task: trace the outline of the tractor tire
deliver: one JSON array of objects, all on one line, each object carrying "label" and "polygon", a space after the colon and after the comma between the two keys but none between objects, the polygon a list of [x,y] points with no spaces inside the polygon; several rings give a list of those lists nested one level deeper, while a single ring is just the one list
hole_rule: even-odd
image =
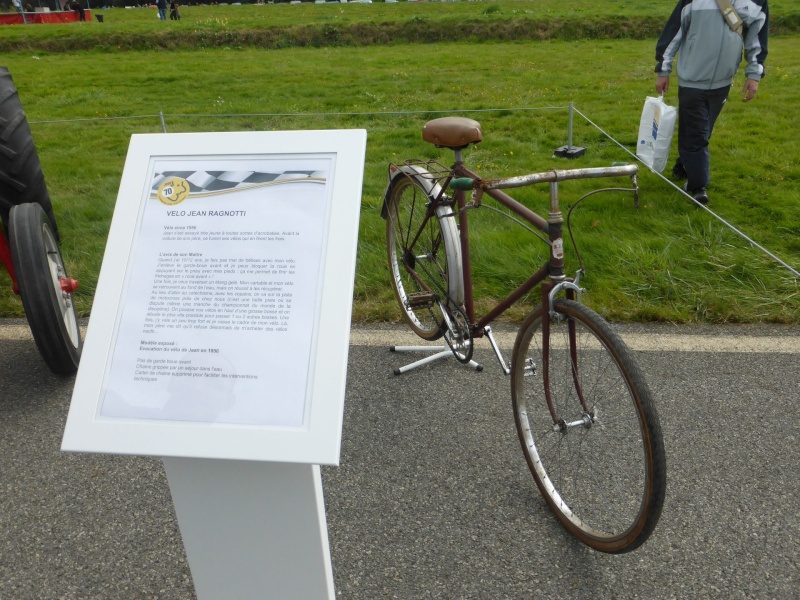
[{"label": "tractor tire", "polygon": [[29,126],[10,73],[5,67],[0,67],[0,215],[5,233],[8,234],[9,214],[13,206],[26,203],[38,203],[47,216],[53,234],[58,242],[59,235],[53,210],[38,156]]}]

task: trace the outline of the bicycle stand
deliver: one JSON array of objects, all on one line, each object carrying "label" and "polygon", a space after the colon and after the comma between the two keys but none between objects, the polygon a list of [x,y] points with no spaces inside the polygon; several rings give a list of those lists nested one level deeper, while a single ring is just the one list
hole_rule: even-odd
[{"label": "bicycle stand", "polygon": [[[435,361],[449,357],[455,357],[451,349],[446,346],[390,346],[390,352],[437,352],[432,355],[408,364],[402,367],[394,369],[394,375],[400,375],[416,368]],[[471,360],[466,364],[479,372],[483,370],[483,366],[475,361]]]}]

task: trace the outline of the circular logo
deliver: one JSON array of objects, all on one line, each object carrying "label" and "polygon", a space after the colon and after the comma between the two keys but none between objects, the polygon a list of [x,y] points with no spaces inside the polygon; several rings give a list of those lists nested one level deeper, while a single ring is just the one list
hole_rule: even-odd
[{"label": "circular logo", "polygon": [[159,201],[166,205],[173,206],[178,204],[187,198],[190,192],[190,188],[189,184],[185,179],[178,177],[173,177],[166,180],[160,184],[157,194]]}]

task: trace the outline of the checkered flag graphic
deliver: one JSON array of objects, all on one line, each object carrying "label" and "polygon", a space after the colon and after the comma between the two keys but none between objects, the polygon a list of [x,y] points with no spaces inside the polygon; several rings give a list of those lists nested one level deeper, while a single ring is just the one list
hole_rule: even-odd
[{"label": "checkered flag graphic", "polygon": [[155,173],[151,189],[151,198],[157,198],[157,191],[162,182],[170,178],[178,177],[187,181],[190,186],[189,198],[196,197],[201,197],[271,185],[299,182],[323,183],[326,181],[324,172],[310,170],[306,171],[285,171],[277,173],[250,171],[166,171]]}]

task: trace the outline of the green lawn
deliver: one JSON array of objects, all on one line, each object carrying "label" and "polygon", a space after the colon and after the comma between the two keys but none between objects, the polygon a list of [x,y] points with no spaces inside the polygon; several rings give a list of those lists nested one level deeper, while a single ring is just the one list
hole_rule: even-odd
[{"label": "green lawn", "polygon": [[[388,163],[406,158],[436,158],[448,164],[451,156],[422,142],[419,129],[426,120],[444,114],[465,114],[483,123],[485,142],[464,154],[468,163],[487,176],[505,176],[548,169],[604,165],[631,157],[578,116],[573,141],[589,150],[577,162],[553,158],[553,149],[566,143],[568,102],[630,149],[634,147],[643,98],[653,94],[654,40],[604,40],[415,44],[271,50],[243,47],[190,50],[50,53],[16,52],[5,56],[30,122],[64,239],[62,249],[72,274],[81,280],[77,306],[88,315],[130,134],[160,131],[160,110],[169,132],[334,128],[366,128],[368,133],[354,311],[357,320],[394,320],[398,318],[385,267],[384,224],[379,214]],[[586,302],[614,319],[719,322],[799,322],[798,279],[648,171],[641,176],[642,206],[635,210],[629,197],[619,194],[594,196],[583,203],[573,218],[579,247],[588,271]],[[757,101],[744,105],[733,92],[712,140],[711,209],[798,270],[800,266],[800,191],[794,110],[800,73],[800,36],[773,36],[767,73]],[[521,237],[491,215],[478,215],[474,222],[477,293],[483,298],[500,297],[529,275],[543,261],[542,243]],[[461,7],[477,16],[487,3],[416,3],[352,6],[330,5],[219,7],[230,23],[238,12],[268,11],[275,20],[296,10],[333,14],[343,9],[352,20],[375,11],[419,10],[432,19]],[[501,11],[542,9],[578,11],[583,2],[500,2]],[[4,273],[0,277],[0,315],[22,314]],[[546,187],[523,192],[522,199],[537,211],[546,211]],[[562,196],[567,203],[598,184],[594,182],[563,183]],[[640,2],[600,3],[603,11],[619,5],[629,14],[641,13]],[[138,18],[148,11],[115,9],[111,12]],[[535,296],[511,316],[518,319],[535,301]],[[152,24],[132,23],[131,27],[171,26],[152,19]],[[672,2],[655,2],[666,15]],[[181,24],[190,23],[192,7]],[[675,104],[675,90],[666,99]]]},{"label": "green lawn", "polygon": [[[181,21],[158,21],[156,8],[93,10],[103,15],[104,22],[18,26],[5,26],[0,37],[0,52],[27,51],[69,52],[79,50],[106,52],[135,49],[230,48],[253,46],[268,48],[376,45],[454,41],[482,42],[527,39],[560,39],[601,38],[648,39],[656,37],[675,4],[674,0],[653,0],[646,2],[631,0],[500,0],[467,2],[409,2],[362,4],[280,4],[229,6],[183,6]],[[790,0],[773,0],[770,4],[772,33],[782,34],[800,32],[800,7]]]}]

